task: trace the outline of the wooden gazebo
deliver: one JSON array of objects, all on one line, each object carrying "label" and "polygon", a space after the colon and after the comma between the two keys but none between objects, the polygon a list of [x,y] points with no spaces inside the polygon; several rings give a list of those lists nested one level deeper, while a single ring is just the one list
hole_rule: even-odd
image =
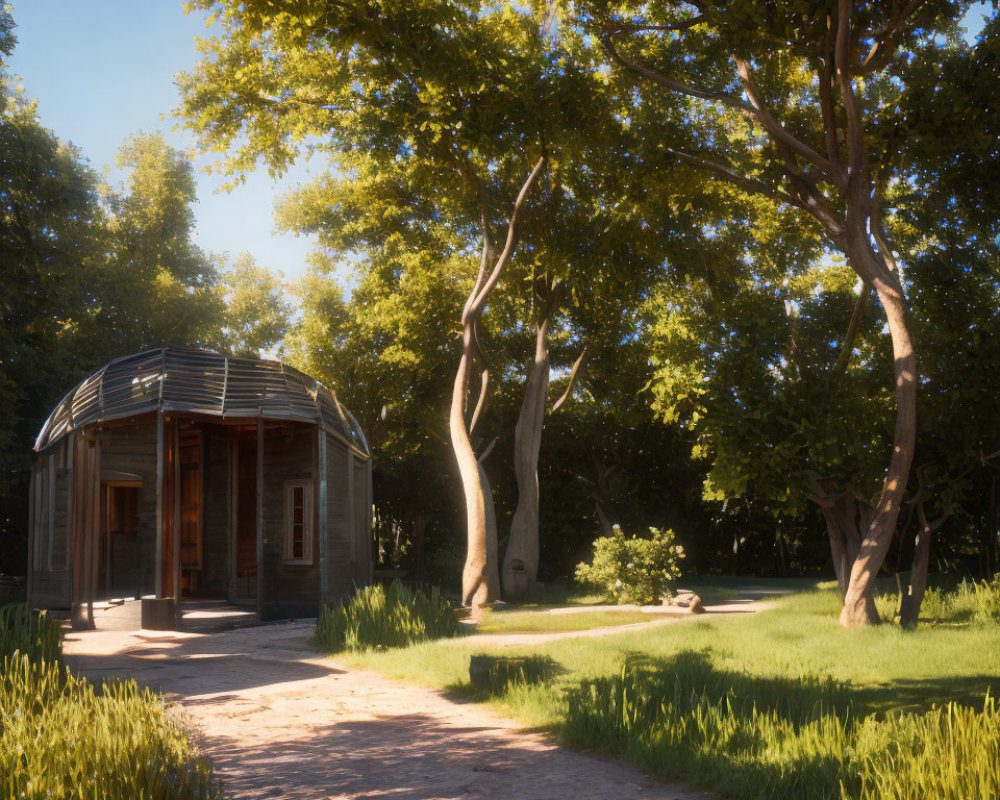
[{"label": "wooden gazebo", "polygon": [[255,605],[260,619],[314,615],[320,603],[331,603],[372,580],[371,457],[360,426],[330,391],[296,369],[275,361],[235,358],[204,351],[164,348],[113,360],[79,383],[53,411],[37,438],[32,478],[28,592],[34,607],[83,609],[98,600],[153,598],[214,598]]}]

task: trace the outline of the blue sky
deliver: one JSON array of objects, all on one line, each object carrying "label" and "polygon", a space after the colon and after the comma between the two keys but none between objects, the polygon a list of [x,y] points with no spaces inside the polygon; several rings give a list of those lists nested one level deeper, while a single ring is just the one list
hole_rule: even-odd
[{"label": "blue sky", "polygon": [[[179,103],[173,77],[177,72],[192,69],[198,57],[194,38],[208,36],[203,14],[184,14],[182,0],[11,0],[18,42],[10,62],[10,71],[21,77],[26,95],[37,99],[41,123],[78,147],[98,172],[109,166],[112,182],[121,178],[114,166],[117,150],[126,137],[140,131],[162,133],[170,145],[186,151],[194,146],[192,137],[176,128],[171,113]],[[210,161],[205,157],[195,157],[199,201],[195,207],[198,244],[208,252],[251,252],[260,264],[294,279],[302,275],[312,243],[309,239],[274,232],[273,213],[274,201],[292,186],[309,179],[308,165],[297,166],[279,182],[272,181],[265,168],[248,177],[247,183],[229,193],[215,191],[223,184],[221,177],[199,173]]]}]

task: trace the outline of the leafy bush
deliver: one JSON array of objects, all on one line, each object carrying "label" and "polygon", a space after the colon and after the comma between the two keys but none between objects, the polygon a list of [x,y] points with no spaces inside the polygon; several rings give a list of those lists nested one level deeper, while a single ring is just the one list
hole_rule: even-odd
[{"label": "leafy bush", "polygon": [[394,581],[387,590],[383,585],[369,586],[356,593],[346,605],[322,608],[317,623],[317,639],[320,647],[327,652],[359,651],[380,647],[401,647],[422,640],[455,636],[458,631],[458,623],[451,605],[441,597],[437,589],[412,591],[399,581]]},{"label": "leafy bush", "polygon": [[31,661],[60,661],[62,656],[61,643],[61,630],[59,622],[49,617],[43,612],[33,612],[26,603],[7,604],[0,609],[0,659],[18,652],[25,654]]},{"label": "leafy bush", "polygon": [[679,562],[684,556],[683,548],[675,543],[673,531],[650,528],[648,538],[626,537],[619,526],[615,524],[612,536],[598,538],[595,543],[595,552],[592,564],[581,563],[577,566],[576,581],[597,587],[609,598],[621,604],[652,604],[660,602],[664,596],[674,594],[675,581],[681,576]]},{"label": "leafy bush", "polygon": [[[922,602],[920,615],[921,619],[936,622],[970,622],[977,625],[994,625],[1000,622],[1000,576],[995,576],[992,581],[977,582],[964,580],[951,590],[934,587],[927,588]],[[891,604],[887,597],[883,603],[887,609]],[[893,600],[898,607],[898,598],[893,597]],[[891,618],[891,614],[895,612],[894,608],[886,618]],[[880,612],[884,609],[880,604]]]},{"label": "leafy bush", "polygon": [[690,777],[722,796],[760,800],[825,799],[890,800],[1000,798],[1000,707],[989,697],[981,711],[953,703],[922,714],[871,715],[858,720],[845,685],[812,677],[767,678],[716,670],[704,657],[688,651],[670,663],[625,665],[619,675],[583,681],[567,693],[564,735],[571,744],[629,756],[654,774]]},{"label": "leafy bush", "polygon": [[141,798],[152,800],[195,800],[222,797],[208,762],[198,756],[179,725],[168,717],[162,699],[131,682],[107,682],[98,693],[88,681],[76,678],[59,662],[35,660],[20,652],[0,661],[0,797],[35,799],[109,800]]}]

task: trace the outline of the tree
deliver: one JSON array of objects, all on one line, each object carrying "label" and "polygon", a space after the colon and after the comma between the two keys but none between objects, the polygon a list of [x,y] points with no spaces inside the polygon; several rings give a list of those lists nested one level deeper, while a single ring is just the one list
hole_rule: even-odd
[{"label": "tree", "polygon": [[889,79],[926,30],[947,30],[961,10],[961,3],[929,7],[919,3],[859,3],[841,0],[835,4],[782,6],[756,2],[672,4],[654,8],[645,5],[593,8],[597,21],[592,27],[614,65],[639,80],[642,94],[661,92],[686,97],[696,104],[695,123],[707,132],[743,117],[751,126],[740,149],[730,147],[728,160],[707,146],[694,151],[677,149],[669,142],[661,142],[678,160],[741,189],[809,214],[862,280],[874,288],[887,319],[892,340],[896,397],[896,420],[891,459],[881,492],[851,571],[841,621],[848,626],[878,623],[871,584],[890,546],[912,460],[916,430],[916,357],[902,288],[883,237],[879,187],[886,177],[871,131],[887,96],[899,94]]},{"label": "tree", "polygon": [[194,243],[194,219],[191,207],[196,200],[192,164],[183,154],[167,145],[159,135],[141,134],[128,139],[119,152],[118,166],[127,170],[127,186],[103,190],[103,201],[107,211],[107,256],[96,276],[95,293],[99,298],[93,313],[94,338],[100,341],[101,352],[130,353],[152,345],[201,346],[217,342],[222,307],[213,289],[218,275],[209,257]]},{"label": "tree", "polygon": [[[232,150],[228,165],[238,172],[263,155],[275,170],[283,168],[301,150],[306,136],[327,138],[321,146],[341,157],[344,168],[356,168],[361,155],[388,171],[401,164],[418,180],[410,184],[452,224],[485,243],[482,252],[488,255],[516,195],[536,180],[544,152],[550,164],[560,161],[579,139],[592,80],[555,49],[535,13],[505,5],[489,9],[436,2],[405,10],[389,3],[372,9],[368,4],[318,4],[303,13],[274,12],[266,3],[202,3],[217,10],[226,29],[225,39],[209,42],[197,77],[181,78],[186,116],[204,141]],[[470,550],[464,600],[478,604],[494,598],[499,589],[483,549],[485,541],[482,492],[471,444],[454,408],[451,413],[456,452],[467,497]],[[464,314],[468,345],[486,366],[473,330],[515,245],[512,237],[509,248],[483,263],[483,283]],[[453,395],[461,413],[471,362],[461,362]]]},{"label": "tree", "polygon": [[259,266],[249,253],[242,253],[233,263],[222,268],[216,290],[223,304],[220,346],[235,355],[247,358],[259,358],[262,352],[276,346],[288,330],[292,307],[285,299],[280,281],[267,269]]}]

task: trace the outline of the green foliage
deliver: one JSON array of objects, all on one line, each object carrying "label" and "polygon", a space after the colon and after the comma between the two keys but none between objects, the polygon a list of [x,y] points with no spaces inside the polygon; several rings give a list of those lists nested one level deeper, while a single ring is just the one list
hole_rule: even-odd
[{"label": "green foliage", "polygon": [[17,651],[34,661],[62,662],[62,632],[59,622],[46,615],[44,611],[39,613],[32,610],[27,603],[12,603],[0,608],[0,658],[13,656]]},{"label": "green foliage", "polygon": [[442,598],[436,587],[426,591],[418,589],[412,591],[400,581],[394,581],[387,589],[381,584],[366,587],[355,594],[346,605],[323,608],[317,621],[316,633],[319,646],[327,652],[358,651],[377,648],[400,647],[424,640],[455,636],[458,632],[458,622],[450,603]]},{"label": "green foliage", "polygon": [[498,656],[486,654],[470,656],[469,679],[474,689],[487,695],[498,696],[505,694],[513,687],[527,686],[548,681],[556,672],[556,664],[551,658],[539,656]]},{"label": "green foliage", "polygon": [[139,689],[134,681],[105,683],[99,692],[86,680],[77,678],[57,662],[33,659],[26,654],[3,655],[0,677],[0,795],[11,798],[81,800],[131,800],[144,797],[153,800],[213,800],[222,794],[207,761],[199,757],[178,723],[169,716],[162,699],[146,689]]},{"label": "green foliage", "polygon": [[926,591],[921,608],[921,620],[940,623],[949,622],[970,622],[981,625],[1000,625],[1000,574],[989,581],[976,582],[963,580],[954,591],[931,587]]},{"label": "green foliage", "polygon": [[564,733],[570,744],[630,756],[654,774],[686,776],[724,796],[765,800],[783,798],[877,798],[893,800],[921,797],[947,798],[996,797],[1000,787],[1000,709],[993,698],[986,699],[982,711],[952,703],[920,714],[871,715],[857,720],[846,684],[810,677],[765,679],[714,669],[703,655],[687,652],[664,664],[626,665],[618,675],[583,681],[568,692]]},{"label": "green foliage", "polygon": [[683,548],[675,543],[673,531],[649,528],[649,538],[627,537],[616,524],[612,536],[598,538],[594,545],[594,557],[591,564],[582,563],[577,566],[576,578],[579,582],[601,588],[608,598],[622,604],[652,604],[660,602],[666,594],[673,595],[675,582],[681,574],[679,561],[684,557]]},{"label": "green foliage", "polygon": [[850,774],[845,775],[843,797],[861,800],[909,800],[913,798],[933,798],[937,800],[965,800],[969,798],[995,798],[1000,796],[1000,706],[994,697],[988,697],[981,712],[952,702],[923,714],[898,714],[882,719],[871,715],[852,730],[851,747],[847,764]]},{"label": "green foliage", "polygon": [[278,344],[288,330],[292,309],[291,305],[283,298],[281,281],[266,268],[259,266],[249,253],[243,253],[231,264],[226,265],[215,288],[223,303],[220,346],[235,355],[250,358],[259,358],[262,352]]}]

